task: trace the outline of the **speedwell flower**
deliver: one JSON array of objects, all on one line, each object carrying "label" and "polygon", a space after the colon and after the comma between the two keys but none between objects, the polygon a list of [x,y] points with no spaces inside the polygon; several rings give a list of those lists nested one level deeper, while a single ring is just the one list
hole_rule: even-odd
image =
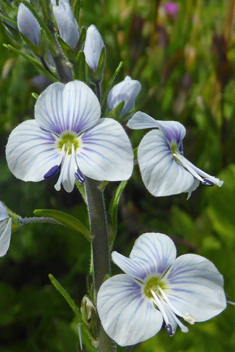
[{"label": "speedwell flower", "polygon": [[123,101],[125,102],[124,106],[121,113],[121,118],[125,115],[135,107],[135,100],[139,93],[141,89],[141,85],[139,81],[135,80],[132,80],[130,76],[127,76],[124,80],[113,87],[110,91],[107,98],[107,103],[110,110],[113,110],[117,105]]},{"label": "speedwell flower", "polygon": [[131,176],[133,167],[133,153],[129,139],[121,125],[116,121],[110,118],[100,118],[101,110],[100,103],[91,89],[84,83],[80,81],[74,81],[66,84],[56,83],[49,86],[38,98],[35,107],[35,120],[24,121],[11,132],[6,148],[6,156],[9,168],[14,175],[21,180],[37,182],[52,177],[60,172],[58,180],[55,186],[56,190],[60,190],[62,183],[65,190],[70,193],[74,187],[75,179],[81,182],[85,180],[84,176],[100,181],[106,180],[111,181],[126,180]]},{"label": "speedwell flower", "polygon": [[174,121],[157,121],[145,113],[138,112],[128,121],[127,127],[134,129],[155,128],[144,136],[138,148],[138,161],[143,181],[149,192],[155,196],[167,196],[187,192],[190,196],[192,191],[196,189],[201,181],[204,185],[214,186],[216,183],[220,188],[224,182],[206,173],[195,166],[184,157],[183,150],[183,139],[186,133],[186,129],[181,123]]},{"label": "speedwell flower", "polygon": [[10,245],[11,236],[12,228],[12,220],[7,210],[2,202],[0,200],[0,257],[4,256],[8,250]]},{"label": "speedwell flower", "polygon": [[222,312],[226,307],[226,300],[223,285],[223,278],[213,263],[203,257],[193,254],[186,254],[176,258],[176,249],[174,243],[168,236],[158,233],[146,233],[138,238],[128,258],[116,252],[112,252],[112,259],[126,274],[116,275],[105,281],[98,292],[97,303],[98,312],[105,331],[117,343],[122,346],[133,345],[150,338],[160,331],[163,323],[169,335],[173,335],[178,325],[183,332],[188,332],[188,328],[180,321],[178,317],[182,318],[187,322],[191,324],[208,320]]}]

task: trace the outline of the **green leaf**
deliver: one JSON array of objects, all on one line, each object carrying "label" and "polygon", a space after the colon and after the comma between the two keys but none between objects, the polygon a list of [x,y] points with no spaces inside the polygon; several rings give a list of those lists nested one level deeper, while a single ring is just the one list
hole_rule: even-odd
[{"label": "green leaf", "polygon": [[20,55],[26,59],[35,66],[47,76],[54,81],[58,81],[58,79],[46,70],[43,66],[38,60],[27,54],[19,50],[8,44],[3,44],[4,47]]},{"label": "green leaf", "polygon": [[79,51],[78,55],[77,55],[74,72],[74,79],[76,79],[80,80],[84,82],[86,82],[86,68],[85,55],[83,51]]},{"label": "green leaf", "polygon": [[78,24],[79,22],[79,18],[81,7],[81,0],[75,0],[74,4],[73,13],[75,18],[77,22]]},{"label": "green leaf", "polygon": [[104,104],[107,96],[110,90],[111,89],[116,78],[116,77],[120,71],[123,65],[123,64],[122,60],[119,64],[112,77],[108,84],[108,85],[103,95],[101,103],[101,106],[102,108]]},{"label": "green leaf", "polygon": [[0,17],[13,24],[16,26],[17,26],[17,22],[8,17],[7,17],[0,13]]},{"label": "green leaf", "polygon": [[125,104],[125,101],[124,100],[120,102],[108,115],[108,117],[110,117],[116,120],[120,119],[120,116],[123,108]]},{"label": "green leaf", "polygon": [[80,310],[73,300],[69,294],[52,274],[49,274],[48,276],[52,284],[59,292],[64,298],[75,314],[78,320],[78,323],[82,324],[84,329],[88,336],[92,341],[95,341],[96,340],[92,333],[91,332],[87,327],[86,324],[84,324]]},{"label": "green leaf", "polygon": [[68,293],[62,286],[55,277],[51,274],[48,275],[48,276],[50,280],[53,285],[60,293],[64,298],[72,309],[77,317],[78,317],[80,323],[82,323],[82,318],[80,310],[77,306],[74,301]]},{"label": "green leaf", "polygon": [[125,187],[126,187],[128,181],[126,180],[127,181],[122,181],[119,185],[113,197],[112,198],[110,203],[108,212],[110,216],[111,222],[111,231],[110,235],[111,241],[111,249],[116,235],[117,229],[117,212],[120,199],[121,196]]},{"label": "green leaf", "polygon": [[63,212],[51,209],[36,209],[35,211],[34,209],[34,214],[38,216],[49,217],[54,219],[61,223],[61,224],[65,226],[81,233],[90,241],[92,241],[93,237],[86,227],[85,227],[83,223],[81,222],[76,218],[70,215]]}]

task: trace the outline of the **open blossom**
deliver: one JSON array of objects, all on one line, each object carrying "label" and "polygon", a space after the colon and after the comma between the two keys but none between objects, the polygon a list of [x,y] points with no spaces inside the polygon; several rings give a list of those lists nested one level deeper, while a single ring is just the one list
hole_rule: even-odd
[{"label": "open blossom", "polygon": [[35,106],[35,119],[23,122],[12,131],[6,147],[6,156],[9,168],[14,175],[21,180],[37,182],[44,179],[48,179],[59,173],[59,177],[55,187],[59,191],[62,183],[66,192],[72,192],[76,178],[80,183],[85,181],[84,175],[90,178],[101,181],[105,180],[110,181],[126,180],[131,176],[133,168],[133,151],[128,137],[121,125],[116,121],[110,118],[100,118],[101,112],[100,103],[91,89],[84,83],[80,81],[74,81],[66,84],[58,83],[51,84],[39,97]]},{"label": "open blossom", "polygon": [[95,26],[91,24],[87,30],[87,32],[84,47],[84,52],[86,61],[89,66],[93,71],[97,70],[100,57],[102,48],[105,46],[102,38],[99,32]]},{"label": "open blossom", "polygon": [[130,111],[134,109],[135,105],[135,100],[137,97],[141,89],[141,86],[140,82],[136,80],[132,80],[130,76],[127,76],[124,80],[113,87],[110,91],[107,98],[107,103],[110,110],[110,111],[114,109],[117,105],[123,101],[125,102],[124,106],[121,113],[121,118],[125,115]]},{"label": "open blossom", "polygon": [[6,208],[2,202],[0,200],[0,257],[4,256],[8,250],[10,245],[11,236],[12,228],[12,218],[10,217],[8,212]]},{"label": "open blossom", "polygon": [[59,0],[59,4],[57,7],[56,2],[56,0],[51,0],[51,1],[53,5],[53,11],[58,27],[60,36],[71,48],[75,48],[78,42],[80,35],[78,28],[78,25],[73,15],[72,9],[71,9],[70,5],[69,0]]},{"label": "open blossom", "polygon": [[134,129],[155,128],[144,136],[138,148],[138,161],[143,181],[149,192],[155,196],[167,196],[177,194],[184,192],[188,192],[190,197],[192,191],[196,189],[201,181],[204,185],[214,186],[215,185],[222,186],[223,182],[215,177],[209,175],[195,166],[184,157],[183,150],[183,139],[186,133],[186,129],[181,123],[174,121],[157,121],[145,113],[138,112],[128,121],[127,127]]},{"label": "open blossom", "polygon": [[183,318],[189,324],[206,321],[219,314],[226,308],[226,299],[223,287],[223,278],[213,263],[201,256],[193,254],[186,254],[176,258],[176,249],[174,243],[168,236],[158,233],[145,233],[138,238],[128,258],[116,252],[112,252],[112,259],[125,273],[112,277],[103,283],[98,293],[97,302],[98,312],[104,329],[109,336],[121,346],[133,345],[146,340],[158,333],[163,324],[171,337],[179,326],[183,333],[188,332],[188,328],[180,321],[179,317]]},{"label": "open blossom", "polygon": [[17,19],[17,24],[19,31],[23,33],[32,43],[38,46],[40,45],[40,28],[41,28],[38,22],[31,12],[24,4],[20,3],[18,10]]}]

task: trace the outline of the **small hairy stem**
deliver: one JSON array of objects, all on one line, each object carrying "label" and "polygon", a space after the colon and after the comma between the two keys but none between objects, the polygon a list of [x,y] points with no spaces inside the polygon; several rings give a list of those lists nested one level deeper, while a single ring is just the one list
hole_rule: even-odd
[{"label": "small hairy stem", "polygon": [[21,220],[22,226],[23,224],[36,223],[49,223],[60,224],[60,222],[59,222],[54,219],[46,217],[34,217],[30,218],[22,218]]},{"label": "small hairy stem", "polygon": [[[107,230],[107,225],[105,208],[103,196],[103,192],[98,188],[100,182],[87,178],[86,179],[85,184],[86,188],[89,216],[90,219],[91,233],[94,237],[92,244],[92,250],[94,270],[94,283],[96,296],[100,287],[104,280],[105,276],[110,274],[110,265],[109,246]],[[103,352],[114,352],[115,348],[114,344],[104,331],[100,321],[98,322],[99,340],[98,351]]]}]

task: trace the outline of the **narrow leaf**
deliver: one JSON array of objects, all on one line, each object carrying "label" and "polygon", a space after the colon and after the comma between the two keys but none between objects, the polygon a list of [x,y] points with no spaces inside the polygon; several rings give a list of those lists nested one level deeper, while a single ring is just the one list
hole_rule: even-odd
[{"label": "narrow leaf", "polygon": [[123,63],[122,60],[119,64],[112,77],[111,80],[110,80],[105,92],[104,92],[101,103],[101,106],[102,108],[104,104],[107,96],[109,92],[112,87],[116,77],[120,71],[122,67]]},{"label": "narrow leaf", "polygon": [[126,186],[128,181],[126,180],[127,181],[122,181],[119,185],[114,195],[111,200],[109,207],[109,211],[108,212],[110,216],[111,220],[112,232],[111,245],[111,249],[116,235],[117,229],[117,215],[118,207],[121,195],[122,195],[123,191]]},{"label": "narrow leaf", "polygon": [[95,337],[93,335],[86,325],[83,321],[82,316],[80,310],[77,306],[74,301],[69,294],[62,286],[55,277],[51,274],[48,275],[48,276],[52,284],[59,292],[64,298],[67,302],[75,314],[78,320],[78,323],[82,324],[84,329],[91,341],[96,341]]},{"label": "narrow leaf", "polygon": [[20,55],[26,59],[30,62],[40,70],[51,79],[54,81],[58,81],[58,79],[47,71],[39,61],[31,56],[19,50],[8,44],[3,44],[4,47]]},{"label": "narrow leaf", "polygon": [[81,6],[81,0],[75,0],[74,5],[73,11],[74,15],[75,18],[78,24],[79,24],[79,18]]},{"label": "narrow leaf", "polygon": [[86,82],[86,70],[85,55],[83,51],[79,51],[78,55],[77,55],[74,72],[74,79],[76,79],[80,80],[84,82]]},{"label": "narrow leaf", "polygon": [[76,218],[70,215],[63,212],[51,209],[36,209],[35,211],[34,209],[34,214],[38,216],[48,217],[52,218],[56,220],[65,226],[81,233],[90,241],[92,241],[93,237],[86,227],[85,227],[83,223],[81,222]]}]

